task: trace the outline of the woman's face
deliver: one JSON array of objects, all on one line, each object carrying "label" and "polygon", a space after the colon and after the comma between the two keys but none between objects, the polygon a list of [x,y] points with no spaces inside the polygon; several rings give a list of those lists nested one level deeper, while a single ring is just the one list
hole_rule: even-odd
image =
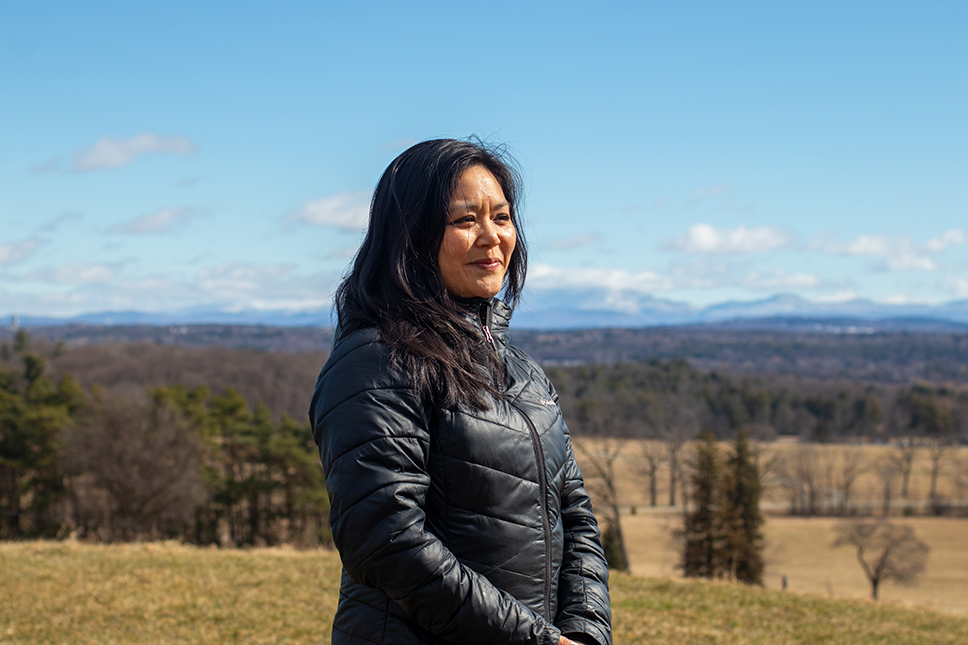
[{"label": "woman's face", "polygon": [[505,274],[516,244],[516,232],[511,217],[510,207],[499,183],[492,173],[483,166],[473,166],[463,173],[449,203],[449,210],[443,238],[438,251],[438,264],[444,284],[450,294],[462,297],[493,297],[501,291]]}]

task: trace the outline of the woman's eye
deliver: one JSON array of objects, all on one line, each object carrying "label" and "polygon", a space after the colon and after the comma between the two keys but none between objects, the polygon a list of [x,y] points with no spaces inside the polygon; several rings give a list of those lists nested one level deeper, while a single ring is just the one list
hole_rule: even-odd
[{"label": "woman's eye", "polygon": [[458,226],[466,225],[474,223],[475,221],[474,217],[469,215],[461,217],[452,220],[451,224]]}]

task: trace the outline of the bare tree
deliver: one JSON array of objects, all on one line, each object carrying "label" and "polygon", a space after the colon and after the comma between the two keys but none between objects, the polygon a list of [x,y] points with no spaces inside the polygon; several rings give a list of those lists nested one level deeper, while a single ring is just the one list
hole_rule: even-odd
[{"label": "bare tree", "polygon": [[609,564],[620,570],[629,571],[630,565],[621,524],[621,514],[620,499],[616,483],[615,463],[628,440],[607,436],[602,436],[595,439],[594,448],[587,442],[579,442],[574,444],[576,448],[585,458],[585,463],[591,467],[591,477],[585,480],[595,493],[605,508],[604,517],[605,529],[603,537],[607,552],[612,551]]},{"label": "bare tree", "polygon": [[199,469],[201,453],[196,434],[182,417],[168,405],[150,400],[143,390],[128,389],[108,394],[95,390],[94,406],[69,437],[67,465],[73,472],[90,474],[93,486],[81,491],[74,487],[76,510],[81,526],[96,520],[94,514],[103,514],[104,520],[99,529],[106,540],[156,534],[172,523],[179,528],[190,520],[194,510],[205,494]]},{"label": "bare tree", "polygon": [[784,464],[783,456],[767,442],[759,441],[750,441],[751,448],[753,453],[754,461],[758,471],[760,479],[765,489],[770,488],[773,484],[782,485]]},{"label": "bare tree", "polygon": [[[189,387],[204,385],[218,394],[232,388],[243,395],[252,407],[260,400],[269,407],[277,420],[285,413],[296,419],[306,418],[306,383],[313,384],[328,355],[322,351],[254,351],[250,349],[220,346],[202,347],[181,347],[142,342],[121,345],[93,343],[77,347],[53,360],[51,366],[55,374],[70,373],[86,388],[96,383],[108,389],[123,385],[146,388],[179,384]],[[247,338],[250,343],[271,337],[283,338],[280,333],[258,328],[228,328],[249,336],[235,336],[237,341]],[[317,347],[324,346],[321,338]]]},{"label": "bare tree", "polygon": [[881,485],[882,499],[882,513],[883,517],[887,517],[890,513],[891,507],[896,489],[899,473],[897,469],[895,460],[890,457],[877,463],[876,470]]},{"label": "bare tree", "polygon": [[945,461],[951,453],[952,445],[945,439],[935,439],[929,445],[929,456],[931,463],[929,497],[929,501],[935,513],[941,512],[941,501],[938,495],[937,488],[938,477]]},{"label": "bare tree", "polygon": [[807,441],[814,440],[819,433],[820,424],[817,418],[802,407],[797,407],[794,411],[791,422],[790,431],[798,435],[802,441]]},{"label": "bare tree", "polygon": [[838,511],[840,515],[850,515],[850,501],[851,493],[858,477],[863,472],[864,458],[864,450],[855,446],[847,446],[841,453],[836,486],[839,492],[839,506]]},{"label": "bare tree", "polygon": [[913,464],[916,454],[917,446],[910,438],[906,438],[899,441],[897,452],[893,454],[891,458],[895,468],[902,478],[900,494],[902,498],[907,499],[909,495],[909,487]]},{"label": "bare tree", "polygon": [[575,449],[585,457],[585,462],[590,468],[590,478],[586,478],[586,482],[604,508],[603,518],[605,526],[602,537],[609,565],[620,570],[628,571],[630,566],[621,523],[621,504],[615,469],[616,462],[627,442],[626,437],[629,431],[626,420],[629,416],[625,413],[630,401],[619,398],[611,401],[587,399],[580,402],[577,409],[577,424],[585,436],[595,437],[594,444],[587,441],[575,443]]},{"label": "bare tree", "polygon": [[834,527],[837,537],[832,546],[837,547],[847,545],[854,547],[856,551],[856,557],[871,585],[872,600],[877,600],[879,588],[882,583],[890,580],[905,585],[913,585],[925,568],[929,547],[915,536],[913,529],[909,526],[897,525],[884,521],[854,521],[840,523]]},{"label": "bare tree", "polygon": [[700,424],[699,413],[695,406],[695,398],[684,392],[670,393],[655,397],[649,409],[650,424],[656,429],[656,434],[665,441],[669,474],[669,506],[676,506],[678,487],[684,479],[685,475],[682,465],[682,450],[687,441],[698,434]]},{"label": "bare tree", "polygon": [[650,505],[653,507],[657,507],[657,492],[658,472],[661,467],[666,461],[666,452],[660,444],[653,441],[645,441],[641,444],[642,460],[638,465],[636,472],[648,480]]},{"label": "bare tree", "polygon": [[805,445],[799,445],[787,463],[785,480],[787,487],[791,494],[791,513],[811,516],[817,514],[822,490],[822,477],[823,467],[819,451],[815,446]]},{"label": "bare tree", "polygon": [[954,462],[954,480],[953,484],[957,501],[959,505],[963,505],[968,495],[968,465],[965,461],[959,460],[956,455]]},{"label": "bare tree", "polygon": [[668,453],[669,473],[669,506],[675,506],[677,498],[677,485],[681,478],[683,471],[681,462],[682,454],[682,449],[685,443],[685,437],[681,434],[676,432],[667,434],[666,443]]}]

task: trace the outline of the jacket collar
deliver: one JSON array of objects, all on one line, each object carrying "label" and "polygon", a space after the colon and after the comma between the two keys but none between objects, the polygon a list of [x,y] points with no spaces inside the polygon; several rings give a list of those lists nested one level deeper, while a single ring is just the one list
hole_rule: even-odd
[{"label": "jacket collar", "polygon": [[[482,336],[486,337],[488,332],[493,340],[494,347],[502,361],[509,343],[508,328],[512,310],[507,304],[496,298],[468,298],[454,297],[455,301],[465,310],[465,314],[481,331]],[[488,331],[484,331],[485,325]]]}]

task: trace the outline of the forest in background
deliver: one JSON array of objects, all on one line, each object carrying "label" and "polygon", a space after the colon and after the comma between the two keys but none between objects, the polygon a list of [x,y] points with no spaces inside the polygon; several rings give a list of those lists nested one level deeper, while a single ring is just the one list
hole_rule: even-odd
[{"label": "forest in background", "polygon": [[[193,347],[154,343],[87,343],[76,346],[20,333],[0,343],[0,536],[76,534],[105,541],[172,536],[196,543],[229,545],[327,542],[326,497],[305,413],[317,375],[326,358],[326,351],[284,352],[215,346]],[[872,442],[897,446],[892,478],[906,479],[915,450],[936,450],[939,470],[948,447],[968,441],[968,388],[960,381],[848,379],[842,369],[834,379],[810,378],[774,372],[754,373],[702,368],[689,361],[656,359],[598,364],[551,358],[545,366],[559,393],[564,413],[576,437],[655,439],[665,452],[653,456],[682,491],[689,465],[686,446],[702,429],[728,440],[741,428],[756,441],[792,436],[805,442]],[[839,505],[810,503],[821,487],[814,474],[791,494],[791,511],[810,514]],[[935,335],[907,340],[910,353],[923,343],[960,348],[966,337]],[[783,465],[787,482],[804,466],[792,462]],[[581,332],[603,335],[613,344],[622,330]],[[560,341],[537,336],[531,341],[553,345]],[[843,350],[842,363],[850,364],[852,353]],[[931,512],[945,512],[938,498]],[[801,351],[808,356],[816,347],[808,344]]]},{"label": "forest in background", "polygon": [[[919,380],[968,383],[968,333],[920,320],[922,329],[914,332],[915,320],[874,323],[852,320],[790,320],[741,321],[734,324],[633,328],[604,328],[544,331],[512,328],[512,342],[544,365],[610,364],[629,362],[684,359],[699,369],[750,375],[781,374],[803,378],[901,384]],[[332,341],[332,329],[317,327],[278,327],[212,324],[175,326],[121,325],[72,325],[30,328],[31,336],[74,348],[89,345],[116,344],[145,344],[191,348],[215,346],[292,353],[327,351]],[[13,330],[0,327],[0,342],[12,340]]]},{"label": "forest in background", "polygon": [[[93,355],[31,338],[22,332],[0,350],[0,538],[47,537],[78,537],[106,542],[175,537],[191,543],[227,546],[290,544],[308,546],[329,543],[328,504],[321,468],[304,411],[296,420],[283,410],[291,401],[271,394],[312,390],[305,380],[293,387],[272,378],[274,373],[290,376],[291,355],[272,355],[246,350],[208,348],[200,355],[192,349],[167,362],[154,345],[102,346]],[[89,369],[76,380],[63,364],[72,367],[78,359]]]}]

